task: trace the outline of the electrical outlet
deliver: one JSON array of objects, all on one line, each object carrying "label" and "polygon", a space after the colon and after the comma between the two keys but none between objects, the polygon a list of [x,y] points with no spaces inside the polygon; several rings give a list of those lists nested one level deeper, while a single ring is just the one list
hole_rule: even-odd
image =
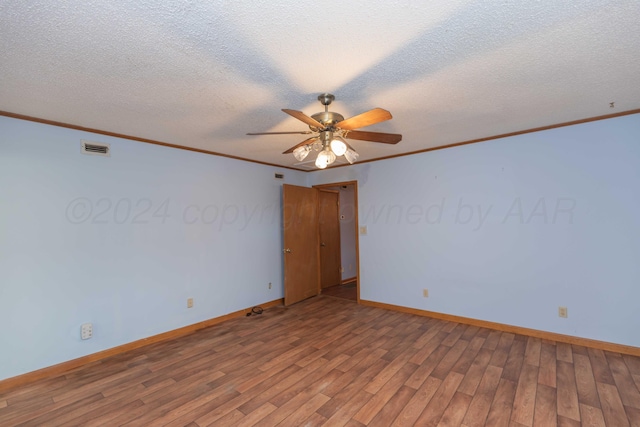
[{"label": "electrical outlet", "polygon": [[187,308],[193,308],[193,298],[188,298],[187,301]]},{"label": "electrical outlet", "polygon": [[429,296],[428,289],[423,289],[423,297],[427,298]]},{"label": "electrical outlet", "polygon": [[562,318],[568,318],[568,311],[567,307],[560,306],[559,308],[558,306],[558,316]]},{"label": "electrical outlet", "polygon": [[272,289],[272,284],[273,283],[269,282],[268,287],[268,289]]},{"label": "electrical outlet", "polygon": [[86,323],[81,325],[81,339],[84,340],[92,338],[93,333],[92,324],[93,323]]},{"label": "electrical outlet", "polygon": [[359,227],[360,235],[367,235],[367,226],[361,226]]}]

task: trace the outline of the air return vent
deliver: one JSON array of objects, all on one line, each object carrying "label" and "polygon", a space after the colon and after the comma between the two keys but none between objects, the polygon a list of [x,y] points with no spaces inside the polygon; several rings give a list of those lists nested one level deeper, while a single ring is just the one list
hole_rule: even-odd
[{"label": "air return vent", "polygon": [[84,140],[81,140],[81,153],[91,155],[96,155],[110,157],[110,145],[106,143],[101,143]]}]

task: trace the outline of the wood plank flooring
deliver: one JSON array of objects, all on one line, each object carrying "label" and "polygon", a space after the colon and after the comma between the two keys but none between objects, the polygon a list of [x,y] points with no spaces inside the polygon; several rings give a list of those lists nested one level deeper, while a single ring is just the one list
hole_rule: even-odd
[{"label": "wood plank flooring", "polygon": [[288,308],[274,307],[257,316],[234,319],[181,338],[141,348],[0,394],[0,426],[7,426],[240,426],[414,426],[640,426],[640,358],[354,304],[354,302],[321,295]]},{"label": "wood plank flooring", "polygon": [[350,283],[338,285],[326,288],[322,290],[322,295],[329,296],[346,299],[354,301],[357,301],[357,291],[355,282]]}]

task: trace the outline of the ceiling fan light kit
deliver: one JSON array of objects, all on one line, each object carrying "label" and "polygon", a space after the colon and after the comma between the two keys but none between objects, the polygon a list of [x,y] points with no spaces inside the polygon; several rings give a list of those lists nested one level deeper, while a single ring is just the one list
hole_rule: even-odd
[{"label": "ceiling fan light kit", "polygon": [[335,98],[332,94],[325,93],[318,96],[318,100],[325,107],[325,111],[308,116],[301,111],[286,109],[281,110],[309,126],[310,131],[290,132],[278,132],[250,133],[246,135],[311,134],[317,134],[283,152],[283,154],[293,153],[294,157],[301,162],[313,151],[319,152],[316,158],[315,165],[320,169],[324,169],[336,161],[337,157],[343,156],[352,165],[360,155],[347,143],[346,139],[353,139],[391,144],[395,144],[402,140],[402,135],[376,132],[369,132],[357,131],[356,129],[385,121],[393,118],[389,112],[380,108],[373,109],[345,120],[341,114],[328,111],[328,107]]},{"label": "ceiling fan light kit", "polygon": [[355,150],[349,149],[345,152],[345,154],[344,155],[347,161],[351,164],[352,164],[358,159],[359,155]]},{"label": "ceiling fan light kit", "polygon": [[311,150],[311,145],[304,145],[293,150],[293,154],[295,158],[299,161],[303,161],[307,156]]},{"label": "ceiling fan light kit", "polygon": [[330,164],[336,161],[336,155],[327,147],[319,153],[316,159],[315,165],[320,169],[324,169]]},{"label": "ceiling fan light kit", "polygon": [[332,140],[330,145],[331,149],[336,155],[337,156],[341,156],[345,154],[347,150],[347,147],[345,142],[342,137],[337,136]]}]

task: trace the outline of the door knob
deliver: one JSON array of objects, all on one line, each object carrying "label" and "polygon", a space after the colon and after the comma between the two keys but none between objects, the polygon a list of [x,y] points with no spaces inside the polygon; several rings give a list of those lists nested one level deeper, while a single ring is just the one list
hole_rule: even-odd
[{"label": "door knob", "polygon": [[321,245],[323,247],[325,247],[326,246],[324,242],[322,242]]},{"label": "door knob", "polygon": [[287,248],[282,250],[284,251],[282,252],[286,253],[290,253],[292,252],[291,249]]}]

